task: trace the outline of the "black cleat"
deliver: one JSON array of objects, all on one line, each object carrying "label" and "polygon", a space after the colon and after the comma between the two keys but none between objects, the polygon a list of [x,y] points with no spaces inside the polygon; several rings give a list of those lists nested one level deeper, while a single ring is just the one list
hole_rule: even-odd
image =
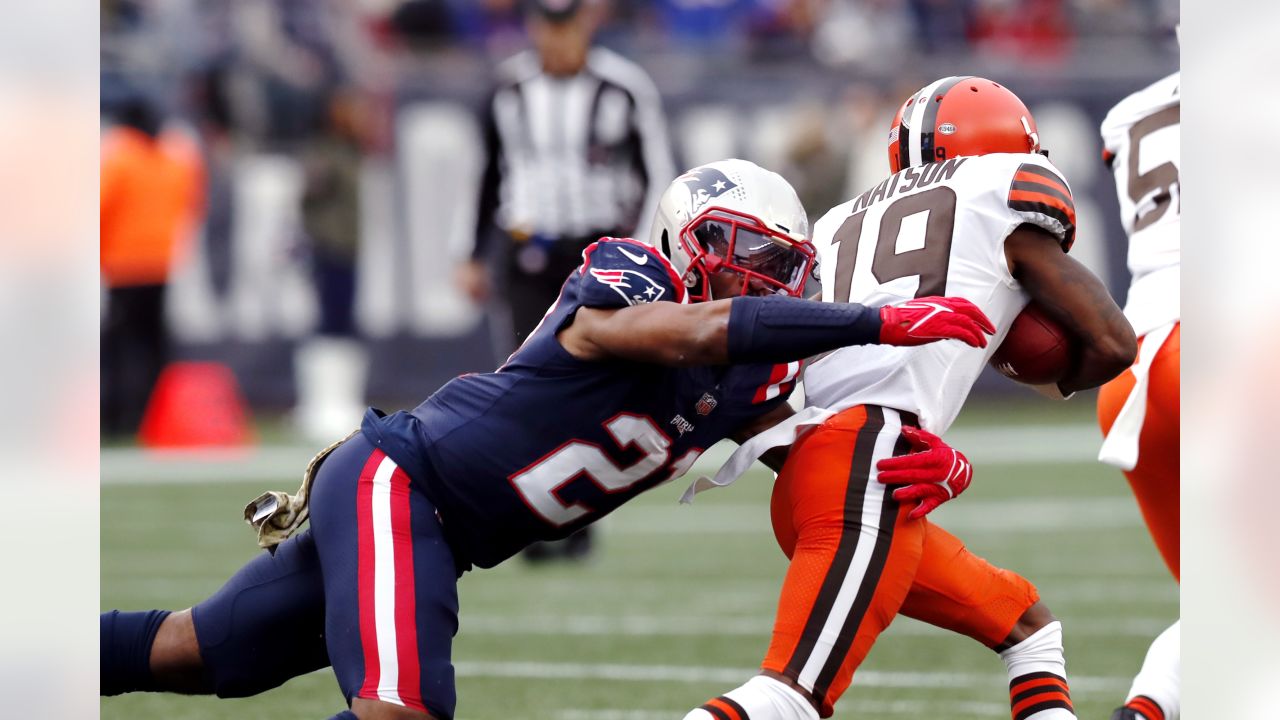
[{"label": "black cleat", "polygon": [[1115,710],[1109,720],[1148,720],[1144,715],[1133,709],[1128,707],[1120,707]]}]

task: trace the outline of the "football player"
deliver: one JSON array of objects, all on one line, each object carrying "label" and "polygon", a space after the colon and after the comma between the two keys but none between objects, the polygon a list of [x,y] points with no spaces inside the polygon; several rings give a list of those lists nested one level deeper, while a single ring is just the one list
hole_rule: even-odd
[{"label": "football player", "polygon": [[[999,84],[977,77],[946,77],[912,94],[901,106],[888,134],[891,175],[871,190],[829,211],[815,226],[824,301],[886,304],[943,293],[970,298],[996,323],[996,342],[986,349],[949,343],[920,348],[843,348],[813,362],[804,375],[808,408],[738,449],[711,484],[728,484],[765,446],[795,442],[773,489],[772,514],[775,534],[790,563],[783,585],[771,641],[760,676],[690,712],[685,720],[768,720],[828,717],[875,640],[898,613],[971,637],[999,654],[1008,672],[1011,710],[1014,720],[1073,719],[1060,627],[1030,582],[969,552],[963,543],[924,516],[969,483],[968,464],[936,443],[958,413],[976,378],[1023,308],[1034,299],[1080,342],[1081,356],[1061,381],[1041,390],[1060,397],[1107,382],[1131,363],[1137,350],[1133,331],[1099,279],[1067,254],[1075,239],[1075,209],[1069,185],[1042,151],[1034,119],[1020,99]],[[897,469],[891,456],[918,445],[952,475],[942,483],[895,487],[918,473]]]},{"label": "football player", "polygon": [[[1128,263],[1132,279],[1124,312],[1139,338],[1139,354],[1132,367],[1102,387],[1098,400],[1099,422],[1106,437],[1098,459],[1124,471],[1157,547],[1175,579],[1179,578],[1180,456],[1180,73],[1175,73],[1122,100],[1108,113],[1101,127],[1105,160],[1115,176],[1124,227],[1129,235]],[[1176,720],[1180,711],[1180,633],[1176,622],[1153,642],[1123,707],[1116,710],[1111,720]]]},{"label": "football player", "polygon": [[[878,309],[855,304],[822,304],[800,299],[815,262],[806,215],[794,191],[780,176],[739,159],[700,166],[676,179],[661,199],[651,243],[606,237],[588,248],[539,326],[497,372],[457,377],[409,413],[368,412],[359,431],[313,460],[298,495],[267,494],[245,510],[271,553],[261,553],[210,598],[182,612],[103,613],[101,620],[102,694],[152,689],[246,697],[331,663],[350,708],[336,718],[451,718],[456,704],[450,642],[458,627],[457,579],[468,569],[493,567],[534,541],[564,538],[644,491],[684,474],[704,449],[727,437],[744,438],[792,413],[787,403],[802,357],[854,343],[924,344],[951,337],[981,348],[992,327],[970,301],[944,298]],[[310,514],[311,528],[284,540]]]}]

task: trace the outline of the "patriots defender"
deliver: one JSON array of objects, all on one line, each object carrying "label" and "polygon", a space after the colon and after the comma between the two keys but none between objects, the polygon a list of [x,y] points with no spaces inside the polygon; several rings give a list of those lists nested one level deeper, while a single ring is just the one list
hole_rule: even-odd
[{"label": "patriots defender", "polygon": [[[842,348],[806,369],[806,410],[739,449],[713,483],[727,484],[754,452],[774,442],[790,443],[800,425],[819,425],[796,440],[774,487],[772,514],[776,537],[789,560],[769,649],[757,678],[691,712],[685,720],[771,720],[828,717],[877,637],[899,613],[972,637],[999,654],[1008,671],[1011,713],[1014,720],[1073,719],[1060,628],[1030,582],[969,552],[961,541],[924,517],[937,503],[963,491],[971,479],[967,463],[936,443],[957,415],[981,369],[1020,312],[1033,297],[1080,340],[1081,357],[1065,379],[1044,391],[1064,395],[1108,381],[1130,364],[1136,350],[1134,333],[1100,281],[1067,254],[1075,239],[1075,211],[1069,184],[1041,151],[1035,121],[1022,102],[1002,85],[977,77],[947,77],[921,88],[900,107],[889,134],[890,176],[874,188],[828,212],[815,226],[824,301],[879,304],[945,293],[972,299],[996,325],[996,343],[985,349],[948,344],[917,348]],[[911,447],[923,447],[951,477],[935,486],[893,487],[916,476],[881,460]]]},{"label": "patriots defender", "polygon": [[[1098,419],[1106,437],[1099,455],[1100,461],[1121,469],[1128,480],[1157,548],[1175,579],[1179,578],[1180,450],[1180,73],[1175,73],[1125,98],[1108,113],[1101,126],[1105,160],[1115,177],[1124,226],[1129,236],[1128,263],[1132,278],[1124,311],[1139,338],[1139,355],[1131,368],[1101,388],[1098,400]],[[1122,708],[1116,710],[1112,720],[1176,720],[1180,712],[1180,650],[1178,622],[1154,640]]]},{"label": "patriots defender", "polygon": [[[336,718],[451,718],[456,704],[450,643],[459,626],[456,582],[469,567],[493,567],[532,542],[563,537],[608,513],[637,494],[683,474],[703,449],[726,437],[744,438],[792,413],[787,403],[801,358],[852,343],[922,344],[953,337],[983,347],[990,324],[969,300],[930,298],[927,306],[870,308],[854,304],[821,304],[799,299],[815,261],[804,210],[787,181],[750,163],[732,159],[696,168],[674,181],[661,199],[651,243],[607,237],[591,246],[536,330],[497,372],[458,377],[411,411],[387,415],[370,409],[359,432],[314,459],[298,496],[264,496],[246,512],[260,527],[260,544],[276,548],[255,558],[214,595],[186,612],[104,613],[101,622],[103,694],[152,689],[246,697],[331,663],[350,708]],[[310,513],[311,528],[280,542]]]}]

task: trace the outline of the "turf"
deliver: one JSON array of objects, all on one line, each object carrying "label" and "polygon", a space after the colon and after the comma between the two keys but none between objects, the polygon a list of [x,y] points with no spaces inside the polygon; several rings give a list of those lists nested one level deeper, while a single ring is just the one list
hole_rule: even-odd
[{"label": "turf", "polygon": [[[461,629],[455,644],[460,719],[635,720],[680,719],[687,710],[747,679],[764,652],[785,560],[772,539],[767,509],[768,477],[761,471],[727,490],[705,493],[692,508],[675,505],[683,483],[657,489],[602,522],[597,555],[587,565],[533,568],[517,560],[495,570],[470,573],[461,581]],[[1064,625],[1076,709],[1081,718],[1106,718],[1122,696],[1150,640],[1177,615],[1177,589],[1153,549],[1124,483],[1116,474],[1091,462],[979,466],[979,478],[965,497],[934,515],[978,553],[1033,580]],[[263,489],[263,482],[185,485],[109,485],[102,488],[102,607],[111,608],[185,607],[209,594],[255,551],[251,532],[238,518],[244,502]],[[901,618],[881,638],[838,708],[836,718],[1008,718],[1003,665],[991,652],[967,640]],[[327,718],[343,708],[343,700],[328,671],[295,679],[278,690],[245,701],[140,694],[102,700],[102,718]]]}]

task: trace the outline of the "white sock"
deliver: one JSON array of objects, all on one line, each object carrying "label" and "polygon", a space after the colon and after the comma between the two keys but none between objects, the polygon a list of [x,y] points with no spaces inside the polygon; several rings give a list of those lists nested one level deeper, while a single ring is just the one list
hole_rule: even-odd
[{"label": "white sock", "polygon": [[722,695],[687,714],[683,720],[746,720],[748,716],[752,720],[818,720],[818,714],[806,698],[793,688],[773,678],[762,675],[757,675],[738,688]]},{"label": "white sock", "polygon": [[[1128,702],[1139,696],[1143,696],[1158,705],[1164,714],[1163,720],[1178,720],[1180,713],[1180,620],[1165,630],[1153,641],[1146,655],[1141,669],[1134,680],[1126,700]],[[1160,720],[1158,717],[1147,720]]]},{"label": "white sock", "polygon": [[1048,624],[1021,642],[999,653],[1006,665],[1010,682],[1010,699],[1014,720],[1068,720],[1076,718],[1070,702],[1066,674],[1061,622],[1055,621]]}]

